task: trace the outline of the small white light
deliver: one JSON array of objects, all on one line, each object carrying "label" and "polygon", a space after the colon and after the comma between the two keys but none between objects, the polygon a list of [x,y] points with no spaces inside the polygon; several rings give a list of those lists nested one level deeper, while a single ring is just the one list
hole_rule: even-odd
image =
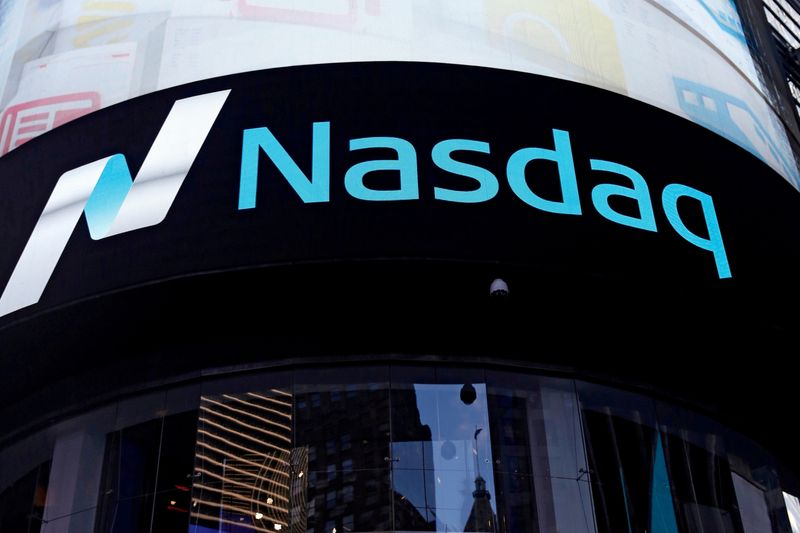
[{"label": "small white light", "polygon": [[334,527],[331,532],[332,533],[337,533],[337,529]]},{"label": "small white light", "polygon": [[281,530],[283,525],[275,523],[277,524],[274,524],[274,529],[277,530]]},{"label": "small white light", "polygon": [[176,500],[170,500],[170,505],[172,506],[176,505],[177,501],[176,503]]},{"label": "small white light", "polygon": [[272,504],[274,501],[272,497],[268,497],[266,500],[267,505],[268,504]]},{"label": "small white light", "polygon": [[256,520],[261,520],[263,518],[263,514],[260,512],[256,512],[255,515]]},{"label": "small white light", "polygon": [[303,477],[304,473],[305,472],[301,471],[298,473],[298,477],[301,478]]}]

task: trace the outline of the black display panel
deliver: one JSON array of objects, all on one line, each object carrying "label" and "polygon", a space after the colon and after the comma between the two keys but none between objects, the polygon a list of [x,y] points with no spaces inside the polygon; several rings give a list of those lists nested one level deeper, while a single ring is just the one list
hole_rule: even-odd
[{"label": "black display panel", "polygon": [[[37,141],[0,161],[0,210],[3,214],[0,280],[8,281],[59,178],[69,171],[116,154],[125,156],[117,165],[135,177],[175,101],[223,90],[231,90],[173,202],[165,201],[163,222],[110,237],[90,233],[82,216],[65,247],[37,304],[5,317],[5,321],[110,291],[189,274],[262,265],[352,259],[399,258],[509,262],[612,279],[733,289],[791,275],[796,265],[798,236],[794,215],[799,200],[785,183],[753,157],[712,134],[660,110],[602,90],[548,78],[479,68],[421,64],[351,64],[281,69],[212,80],[143,97],[94,114]],[[122,217],[119,207],[127,192],[101,191],[98,185],[84,211],[107,211],[106,218]],[[189,136],[193,122],[185,119],[174,124],[181,134]],[[174,142],[164,150],[168,158],[183,148]],[[128,211],[146,210],[145,204],[132,206]]]},{"label": "black display panel", "polygon": [[[673,390],[716,403],[722,397],[705,386],[720,370],[719,356],[737,347],[769,352],[792,340],[793,310],[798,290],[795,273],[800,263],[800,196],[760,160],[700,126],[622,95],[552,78],[475,67],[414,63],[359,63],[285,68],[213,79],[144,96],[86,116],[28,143],[0,160],[0,288],[10,280],[54,190],[69,172],[120,153],[95,172],[95,183],[106,179],[108,196],[94,194],[73,227],[37,302],[0,316],[0,364],[10,383],[0,395],[3,419],[17,425],[29,422],[13,404],[49,405],[54,396],[65,404],[206,367],[305,355],[398,353],[500,355]],[[125,171],[136,177],[176,101],[230,90],[162,220],[109,236],[128,196]],[[743,387],[771,388],[772,371],[752,369],[721,384],[734,401]],[[492,278],[505,277],[512,289],[505,305],[487,296]]]}]

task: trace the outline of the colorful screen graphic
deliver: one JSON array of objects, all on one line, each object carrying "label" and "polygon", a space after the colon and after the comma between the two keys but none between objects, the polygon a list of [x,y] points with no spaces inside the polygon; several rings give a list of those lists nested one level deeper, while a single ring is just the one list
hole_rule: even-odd
[{"label": "colorful screen graphic", "polygon": [[[0,16],[0,77],[5,86],[2,97],[3,153],[64,122],[57,117],[28,126],[20,113],[43,101],[68,101],[76,94],[94,93],[101,107],[167,87],[234,73],[295,65],[360,61],[420,61],[476,65],[541,74],[597,86],[636,98],[695,121],[755,154],[798,188],[800,175],[784,129],[749,52],[741,20],[732,0],[371,0],[134,0],[107,2],[88,0],[20,0],[4,2]],[[82,112],[72,111],[61,119],[78,117]],[[89,113],[95,104],[77,108]]]}]

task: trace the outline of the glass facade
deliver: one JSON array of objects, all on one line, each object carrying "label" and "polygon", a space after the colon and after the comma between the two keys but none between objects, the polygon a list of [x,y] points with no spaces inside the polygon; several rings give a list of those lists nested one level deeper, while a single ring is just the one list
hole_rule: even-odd
[{"label": "glass facade", "polygon": [[748,439],[696,413],[637,394],[587,382],[495,368],[379,364],[330,368],[302,368],[228,377],[127,400],[61,423],[0,451],[0,532],[81,532],[110,533],[291,531],[317,533],[390,531],[619,533],[797,532],[799,500],[782,486],[782,472],[772,457]]},{"label": "glass facade", "polygon": [[83,0],[5,0],[0,8],[0,156],[69,120],[139,95],[213,77],[276,67],[357,61],[418,61],[475,65],[553,76],[622,93],[682,116],[722,135],[763,160],[797,187],[800,176],[775,97],[770,92],[748,46],[745,26],[733,0],[560,0],[553,2],[518,0],[133,0],[106,2]]}]

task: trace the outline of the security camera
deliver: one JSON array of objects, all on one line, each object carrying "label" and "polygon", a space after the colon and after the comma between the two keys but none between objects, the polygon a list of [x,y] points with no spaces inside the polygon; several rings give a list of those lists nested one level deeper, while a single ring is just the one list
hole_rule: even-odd
[{"label": "security camera", "polygon": [[507,283],[502,279],[498,278],[493,281],[490,286],[490,296],[495,297],[503,297],[508,296],[509,292],[509,288]]}]

